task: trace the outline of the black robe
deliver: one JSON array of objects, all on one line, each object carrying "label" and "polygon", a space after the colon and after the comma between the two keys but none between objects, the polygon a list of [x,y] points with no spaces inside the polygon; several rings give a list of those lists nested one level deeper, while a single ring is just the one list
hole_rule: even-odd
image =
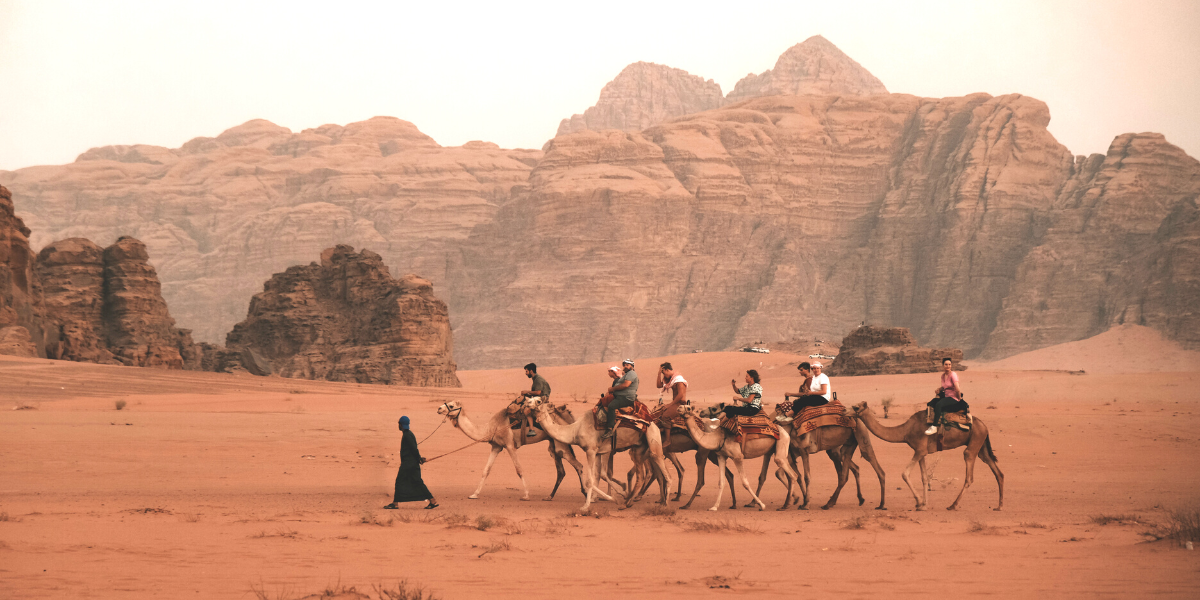
[{"label": "black robe", "polygon": [[407,502],[433,499],[432,495],[422,480],[420,462],[421,458],[415,436],[410,430],[402,430],[402,440],[400,453],[401,463],[396,479],[393,502]]}]

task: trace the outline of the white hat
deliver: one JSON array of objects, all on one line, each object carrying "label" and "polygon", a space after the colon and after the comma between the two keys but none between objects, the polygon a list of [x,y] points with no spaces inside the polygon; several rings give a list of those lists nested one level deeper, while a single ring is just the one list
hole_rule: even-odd
[{"label": "white hat", "polygon": [[823,367],[822,363],[818,361],[813,361],[815,362],[811,363],[811,367],[816,368],[823,368]]},{"label": "white hat", "polygon": [[607,370],[615,372],[618,372],[622,369],[618,366],[612,366]]}]

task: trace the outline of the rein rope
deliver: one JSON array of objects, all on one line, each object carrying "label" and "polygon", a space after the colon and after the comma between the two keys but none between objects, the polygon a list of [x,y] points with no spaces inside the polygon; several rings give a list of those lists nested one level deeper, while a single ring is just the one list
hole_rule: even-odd
[{"label": "rein rope", "polygon": [[446,415],[436,428],[425,438],[419,442],[418,441],[418,446],[426,441],[436,433],[436,432],[448,419],[450,415]]},{"label": "rein rope", "polygon": [[485,442],[482,440],[477,440],[457,449],[447,453],[431,458],[426,459],[425,462],[427,463],[455,453],[470,447],[476,444]]}]

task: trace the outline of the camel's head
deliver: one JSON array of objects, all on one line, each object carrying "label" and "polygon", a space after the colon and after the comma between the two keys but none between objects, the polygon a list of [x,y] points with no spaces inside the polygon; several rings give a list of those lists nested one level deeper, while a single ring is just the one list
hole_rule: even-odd
[{"label": "camel's head", "polygon": [[447,416],[453,418],[458,416],[462,410],[461,404],[457,401],[452,400],[443,403],[438,407],[437,411],[439,415]]},{"label": "camel's head", "polygon": [[525,407],[531,410],[539,410],[541,407],[548,406],[548,401],[540,396],[534,396],[526,399],[525,402]]},{"label": "camel's head", "polygon": [[869,411],[868,403],[864,401],[857,404],[850,406],[850,410],[856,415]]},{"label": "camel's head", "polygon": [[718,403],[707,407],[699,412],[700,417],[711,419],[718,417],[724,410],[726,406],[726,402],[720,402]]},{"label": "camel's head", "polygon": [[678,410],[679,414],[689,416],[695,413],[695,408],[693,405],[691,400],[689,399],[682,404]]}]

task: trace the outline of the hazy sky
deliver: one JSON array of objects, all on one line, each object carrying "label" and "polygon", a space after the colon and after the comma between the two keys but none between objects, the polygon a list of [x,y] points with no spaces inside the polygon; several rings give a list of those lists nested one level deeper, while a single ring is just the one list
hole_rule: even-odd
[{"label": "hazy sky", "polygon": [[811,35],[822,34],[879,78],[891,91],[939,98],[978,92],[1027,94],[1049,103],[1052,133],[1076,154],[1103,152],[1117,133],[1155,131],[1200,158],[1200,0],[919,2],[653,2],[649,0],[592,2],[231,2],[0,0],[0,169],[69,162],[91,146],[142,143],[176,147],[196,136],[211,136],[253,118],[263,118],[295,130],[386,115],[407,119],[445,146],[481,139],[509,147],[541,147],[563,118],[592,106],[602,86],[626,65],[639,59],[669,65],[717,81],[726,94],[743,75],[770,69],[781,52]]}]

